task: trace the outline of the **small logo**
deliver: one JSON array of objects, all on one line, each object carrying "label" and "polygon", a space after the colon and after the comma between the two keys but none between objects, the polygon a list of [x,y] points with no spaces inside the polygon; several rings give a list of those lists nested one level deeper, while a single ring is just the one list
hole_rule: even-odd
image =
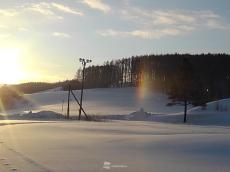
[{"label": "small logo", "polygon": [[115,164],[115,165],[108,161],[104,161],[103,168],[103,169],[110,170],[112,168],[128,168],[128,166],[126,165],[121,165]]}]

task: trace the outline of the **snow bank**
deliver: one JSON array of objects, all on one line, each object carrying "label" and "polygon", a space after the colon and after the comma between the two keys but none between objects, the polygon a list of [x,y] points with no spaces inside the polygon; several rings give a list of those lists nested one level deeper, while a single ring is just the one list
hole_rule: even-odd
[{"label": "snow bank", "polygon": [[21,114],[17,114],[5,116],[4,119],[22,120],[56,120],[65,119],[66,117],[61,114],[55,112],[49,111],[39,111],[41,112],[32,113],[32,112]]},{"label": "snow bank", "polygon": [[205,107],[196,107],[191,109],[190,111],[191,113],[202,112],[206,112],[213,113],[211,112],[218,113],[229,113],[230,111],[230,98],[226,99],[224,99],[211,102],[207,103],[207,106]]},{"label": "snow bank", "polygon": [[[200,125],[213,125],[230,126],[230,113],[226,108],[227,107],[229,107],[230,103],[230,99],[224,99],[226,100],[222,100],[208,103],[206,109],[201,108],[203,107],[198,107],[192,108],[188,111],[187,120],[187,124]],[[152,121],[166,123],[183,123],[183,120],[184,116],[183,112],[172,114],[154,114],[150,112],[145,112],[143,108],[139,110],[134,112],[127,115],[113,115],[103,116],[104,119],[117,120],[141,121]],[[226,110],[221,110],[220,108],[217,112],[217,108],[216,110],[217,103],[219,107],[225,107],[225,109]]]},{"label": "snow bank", "polygon": [[132,113],[127,116],[128,121],[129,120],[131,120],[144,121],[142,120],[147,121],[151,121],[152,119],[152,117],[153,115],[149,113],[145,112],[143,108],[139,109],[141,110]]},{"label": "snow bank", "polygon": [[[187,121],[188,124],[199,125],[207,125],[230,126],[230,99],[221,99],[223,100],[214,101],[209,103],[208,102],[206,107],[195,107],[188,110]],[[172,114],[157,114],[144,112],[143,108],[140,110],[135,112],[128,115],[123,119],[126,120],[149,121],[161,122],[174,123],[182,123],[184,114],[183,111],[178,113]],[[117,117],[113,117],[114,120]]]}]

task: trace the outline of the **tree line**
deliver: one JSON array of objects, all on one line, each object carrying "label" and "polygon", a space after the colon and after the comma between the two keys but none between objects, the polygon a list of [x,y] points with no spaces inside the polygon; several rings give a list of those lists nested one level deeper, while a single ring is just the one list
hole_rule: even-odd
[{"label": "tree line", "polygon": [[[207,92],[209,99],[216,99],[228,97],[230,96],[230,55],[226,54],[197,54],[193,55],[189,54],[177,54],[154,55],[133,56],[133,57],[116,60],[108,61],[101,65],[93,66],[95,65],[90,66],[85,69],[85,88],[99,88],[120,87],[124,87],[131,86],[138,87],[144,84],[151,88],[159,89],[159,90],[167,93],[169,91],[173,88],[175,83],[179,80],[177,73],[176,73],[180,67],[181,64],[184,58],[189,62],[193,69],[193,75],[195,75],[197,80],[197,84],[204,90]],[[76,79],[78,82],[82,80],[82,69],[78,69],[76,75]],[[187,76],[188,79],[191,76]]]},{"label": "tree line", "polygon": [[[184,106],[184,122],[187,122],[187,106],[190,104],[194,106],[201,106],[205,107],[207,102],[214,100],[230,97],[230,56],[227,54],[197,54],[193,55],[189,54],[179,54],[154,55],[149,55],[137,56],[118,60],[106,61],[103,65],[91,66],[85,69],[85,88],[92,88],[125,87],[129,86],[140,87],[144,86],[152,89],[156,89],[167,94],[172,101],[167,104],[170,105],[180,104]],[[80,68],[76,74],[77,81],[82,81],[82,71]]]},{"label": "tree line", "polygon": [[[40,82],[32,82],[19,84],[9,85],[4,85],[0,87],[0,112],[4,111],[5,110],[14,108],[15,103],[18,101],[27,101],[23,99],[23,94],[30,94],[48,90],[51,89],[59,87],[62,89],[67,89],[69,84],[76,85],[78,85],[78,84],[75,84],[79,81],[73,80],[70,81],[68,80],[65,81],[52,83]],[[80,84],[79,82],[79,88],[80,88]]]}]

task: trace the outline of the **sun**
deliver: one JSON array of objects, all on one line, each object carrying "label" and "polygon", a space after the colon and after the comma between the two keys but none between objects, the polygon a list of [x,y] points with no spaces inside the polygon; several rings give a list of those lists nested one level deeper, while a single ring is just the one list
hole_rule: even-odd
[{"label": "sun", "polygon": [[0,47],[0,84],[15,84],[19,82],[23,77],[23,73],[21,65],[21,62],[20,49],[11,48],[7,49],[1,49]]}]

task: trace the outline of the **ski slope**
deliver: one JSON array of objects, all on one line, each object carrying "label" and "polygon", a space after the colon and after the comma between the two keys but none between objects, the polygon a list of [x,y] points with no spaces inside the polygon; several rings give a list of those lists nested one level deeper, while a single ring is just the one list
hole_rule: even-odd
[{"label": "ski slope", "polygon": [[23,124],[8,125],[0,126],[0,172],[14,171],[33,172],[74,172],[78,171],[85,172],[91,171],[100,172],[112,171],[113,172],[138,172],[142,171],[149,172],[195,172],[199,171],[206,172],[226,172],[230,171],[229,159],[230,159],[230,127],[208,127],[146,122],[124,121],[108,122],[62,122],[26,123],[24,120]]}]

